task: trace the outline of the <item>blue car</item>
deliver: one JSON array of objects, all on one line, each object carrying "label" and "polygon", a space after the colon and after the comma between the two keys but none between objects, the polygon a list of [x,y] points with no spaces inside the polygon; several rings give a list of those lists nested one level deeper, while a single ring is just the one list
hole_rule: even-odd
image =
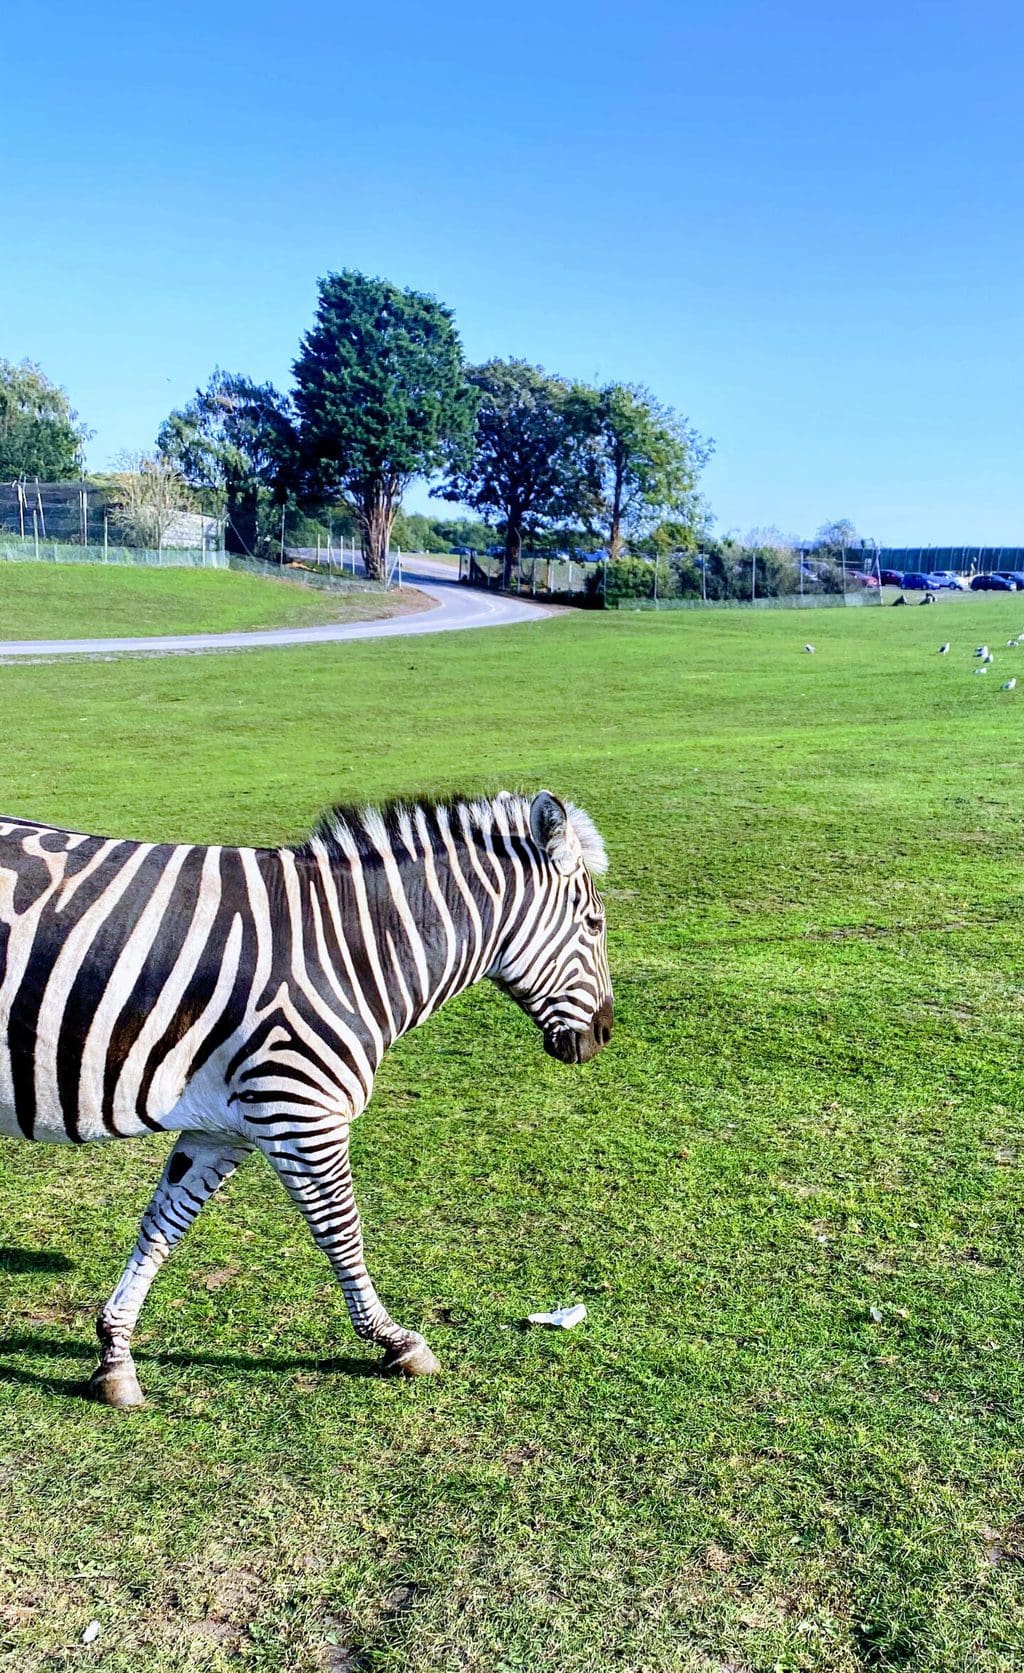
[{"label": "blue car", "polygon": [[902,586],[904,590],[932,590],[932,579],[926,573],[911,572],[903,575]]},{"label": "blue car", "polygon": [[974,577],[970,582],[971,590],[978,591],[988,590],[1012,592],[1017,590],[1016,583],[1005,575],[991,574],[982,574]]}]

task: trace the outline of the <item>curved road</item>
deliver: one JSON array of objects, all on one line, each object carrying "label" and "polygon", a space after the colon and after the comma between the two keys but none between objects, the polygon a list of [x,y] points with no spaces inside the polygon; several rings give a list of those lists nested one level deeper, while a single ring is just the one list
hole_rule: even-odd
[{"label": "curved road", "polygon": [[167,636],[41,640],[0,641],[0,662],[12,659],[48,659],[65,655],[111,655],[117,653],[181,654],[304,645],[500,626],[540,619],[553,613],[547,608],[498,595],[491,595],[460,585],[452,576],[452,567],[417,557],[403,573],[403,579],[436,601],[428,612],[349,624],[339,623],[310,627]]}]

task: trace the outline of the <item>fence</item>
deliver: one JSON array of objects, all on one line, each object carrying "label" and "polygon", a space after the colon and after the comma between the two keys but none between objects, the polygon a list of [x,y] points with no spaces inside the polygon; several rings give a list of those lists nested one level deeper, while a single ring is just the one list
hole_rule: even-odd
[{"label": "fence", "polygon": [[0,532],[0,562],[80,563],[171,568],[191,568],[222,569],[230,567],[228,555],[215,549],[192,550],[170,547],[158,550],[134,547],[74,544],[49,539],[6,537]]},{"label": "fence", "polygon": [[[617,564],[524,554],[510,592],[579,606],[617,609],[808,608],[881,603],[881,589],[837,568],[829,586],[802,565],[792,564],[784,580],[789,590],[783,593],[769,591],[769,586],[781,584],[778,575],[772,583],[758,559],[755,573],[749,555],[735,561],[728,575],[709,576],[705,566],[703,582],[699,579],[705,559],[682,553],[689,570],[688,587],[701,586],[701,593],[679,593],[680,577],[670,560],[629,559]],[[469,553],[459,557],[459,580],[475,586],[501,591],[502,557]],[[719,590],[723,580],[734,595],[724,599],[706,597],[707,590]]]},{"label": "fence", "polygon": [[733,610],[808,609],[855,607],[878,604],[880,597],[878,591],[851,590],[844,593],[818,593],[790,594],[750,599],[706,600],[701,598],[619,599],[612,607],[620,611]]},{"label": "fence", "polygon": [[928,574],[946,570],[965,575],[998,571],[1024,571],[1024,547],[883,548],[877,552],[879,567],[904,573],[919,572]]},{"label": "fence", "polygon": [[[41,483],[37,481],[0,484],[0,538],[7,536],[82,547],[100,544],[125,545],[117,511],[105,489],[88,483]],[[160,548],[217,550],[222,544],[222,526],[219,519],[197,512],[182,510],[175,512],[164,533]]]},{"label": "fence", "polygon": [[313,568],[295,561],[282,565],[213,550],[153,549],[73,545],[62,542],[7,539],[0,536],[0,562],[72,563],[82,565],[113,565],[170,569],[192,568],[227,570],[305,585],[314,589],[337,592],[375,592],[387,590],[387,585],[370,581],[360,574]]},{"label": "fence", "polygon": [[[600,564],[524,552],[520,561],[517,585],[512,589],[522,595],[546,598],[560,597],[569,602],[600,602],[602,589],[602,568]],[[459,580],[476,586],[500,590],[503,561],[501,555],[465,553],[459,556]]]}]

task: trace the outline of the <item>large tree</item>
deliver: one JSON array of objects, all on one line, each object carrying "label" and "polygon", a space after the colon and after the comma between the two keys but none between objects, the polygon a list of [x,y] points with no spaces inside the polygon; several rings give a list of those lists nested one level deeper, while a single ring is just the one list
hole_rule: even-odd
[{"label": "large tree", "polygon": [[519,562],[525,532],[551,522],[578,520],[587,511],[592,495],[588,446],[590,415],[571,384],[521,360],[493,360],[469,370],[469,380],[479,394],[474,452],[468,461],[453,461],[442,484],[432,491],[439,497],[468,505],[476,511],[497,516],[504,528],[503,584],[507,585]]},{"label": "large tree", "polygon": [[226,518],[225,543],[227,551],[252,556],[266,543],[279,508],[289,493],[295,466],[296,438],[288,401],[270,384],[256,384],[247,378],[216,369],[205,390],[199,390],[188,405],[171,413],[158,434],[158,448],[192,488],[216,493]]},{"label": "large tree", "polygon": [[18,364],[0,359],[0,481],[36,478],[46,482],[72,480],[83,472],[82,448],[90,433],[79,421],[64,390],[50,381],[38,366],[26,360]]},{"label": "large tree", "polygon": [[706,524],[706,512],[696,491],[699,472],[710,456],[712,445],[669,408],[661,406],[643,386],[613,383],[596,392],[577,391],[577,399],[585,404],[589,396],[597,479],[597,513],[606,535],[610,559],[617,560],[627,535],[640,536],[661,520],[689,526],[696,532]]},{"label": "large tree", "polygon": [[446,459],[461,457],[472,436],[475,400],[465,378],[462,350],[451,310],[433,298],[354,271],[343,271],[320,280],[316,323],[305,336],[295,366],[295,404],[299,417],[299,452],[308,493],[344,497],[359,521],[366,572],[374,579],[385,580],[390,536],[403,491],[414,476],[434,474]]}]

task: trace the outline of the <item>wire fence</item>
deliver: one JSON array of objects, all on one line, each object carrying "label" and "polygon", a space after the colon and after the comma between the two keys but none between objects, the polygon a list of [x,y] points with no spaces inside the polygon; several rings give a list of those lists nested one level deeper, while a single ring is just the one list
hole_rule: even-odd
[{"label": "wire fence", "polygon": [[215,549],[165,547],[158,549],[112,545],[86,545],[48,539],[42,540],[37,535],[24,539],[0,534],[0,562],[39,562],[53,564],[104,564],[143,567],[221,569],[230,567],[229,555]]},{"label": "wire fence", "polygon": [[[128,548],[135,545],[121,519],[118,508],[107,489],[88,482],[48,483],[19,481],[0,485],[0,537],[13,537],[38,543],[85,547],[100,545]],[[219,518],[183,508],[164,515],[159,548],[216,551],[223,546],[223,527]]]},{"label": "wire fence", "polygon": [[618,562],[588,560],[524,553],[508,587],[503,586],[503,558],[499,555],[469,553],[459,556],[459,580],[470,585],[589,608],[650,609],[751,608],[808,608],[879,603],[883,597],[876,576],[849,566],[814,564],[791,557],[781,560],[762,553],[745,553],[734,559],[713,561],[700,554],[687,553],[654,560],[630,557]]}]

